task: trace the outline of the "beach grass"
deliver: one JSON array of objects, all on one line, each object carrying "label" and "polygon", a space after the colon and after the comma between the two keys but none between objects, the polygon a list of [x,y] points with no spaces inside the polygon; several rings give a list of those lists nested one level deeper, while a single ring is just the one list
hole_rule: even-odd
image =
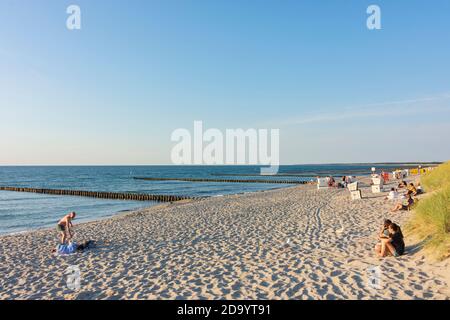
[{"label": "beach grass", "polygon": [[438,166],[438,167],[421,177],[421,185],[428,191],[434,191],[438,190],[443,187],[450,184],[450,161],[448,161]]},{"label": "beach grass", "polygon": [[414,209],[414,213],[412,218],[406,228],[407,232],[424,241],[424,249],[427,254],[434,259],[441,260],[448,258],[450,255],[450,162],[443,164],[428,174],[421,178],[421,183],[427,192],[431,192],[428,196],[418,202]]}]

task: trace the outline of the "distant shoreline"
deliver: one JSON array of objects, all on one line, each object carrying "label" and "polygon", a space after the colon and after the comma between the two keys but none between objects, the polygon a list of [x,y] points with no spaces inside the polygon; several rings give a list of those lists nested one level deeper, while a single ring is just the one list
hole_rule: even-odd
[{"label": "distant shoreline", "polygon": [[[263,167],[266,165],[248,165],[244,164],[232,165],[223,164],[217,165],[209,165],[203,164],[199,165],[191,164],[186,165],[166,164],[0,164],[0,167],[145,167],[149,166],[162,167],[200,167],[204,166],[213,167]],[[432,166],[441,164],[445,161],[439,161],[423,162],[417,161],[419,162],[376,162],[347,163],[344,162],[340,163],[316,163],[294,164],[280,164],[280,166],[316,166],[339,165],[345,166],[346,165],[359,165],[363,166],[378,165],[386,165],[391,166],[395,165],[404,166],[414,166],[421,165]]]}]

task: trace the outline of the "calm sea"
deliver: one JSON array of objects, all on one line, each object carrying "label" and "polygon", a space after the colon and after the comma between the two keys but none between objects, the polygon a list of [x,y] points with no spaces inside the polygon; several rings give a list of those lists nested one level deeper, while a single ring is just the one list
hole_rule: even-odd
[{"label": "calm sea", "polygon": [[[0,186],[19,186],[37,188],[49,188],[120,192],[201,196],[215,196],[248,192],[286,187],[291,185],[252,183],[216,183],[212,182],[204,183],[173,181],[154,181],[134,180],[133,176],[148,177],[193,178],[258,179],[281,179],[308,180],[318,175],[358,175],[369,174],[372,165],[299,165],[281,166],[279,172],[281,176],[267,177],[258,177],[260,166],[35,166],[0,166]],[[47,227],[55,225],[59,218],[71,211],[77,211],[77,222],[94,220],[113,215],[119,212],[150,206],[156,204],[152,202],[144,202],[47,195],[0,191],[0,234],[14,233]],[[382,168],[388,169],[396,167],[387,165]]]}]

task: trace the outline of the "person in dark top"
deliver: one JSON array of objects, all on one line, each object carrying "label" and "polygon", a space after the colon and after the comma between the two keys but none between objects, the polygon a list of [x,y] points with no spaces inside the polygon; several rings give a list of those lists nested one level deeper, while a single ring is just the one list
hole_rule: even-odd
[{"label": "person in dark top", "polygon": [[395,224],[391,224],[389,228],[390,236],[389,234],[390,242],[390,243],[394,249],[394,251],[390,250],[392,255],[396,257],[404,254],[405,246],[402,233],[399,226]]},{"label": "person in dark top", "polygon": [[389,236],[385,237],[386,236],[380,236],[381,244],[375,247],[376,253],[381,257],[392,255],[392,256],[397,257],[404,254],[405,246],[402,233],[400,227],[394,223],[391,223],[388,228]]}]

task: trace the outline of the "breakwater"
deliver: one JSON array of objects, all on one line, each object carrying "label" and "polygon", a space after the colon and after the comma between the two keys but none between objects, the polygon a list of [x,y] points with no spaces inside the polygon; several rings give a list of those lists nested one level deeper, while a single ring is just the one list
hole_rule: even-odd
[{"label": "breakwater", "polygon": [[57,195],[76,196],[96,198],[107,199],[127,200],[142,201],[170,202],[190,199],[197,199],[200,197],[194,197],[175,195],[162,195],[148,194],[128,193],[110,192],[92,191],[78,190],[56,189],[27,188],[25,187],[14,187],[0,186],[0,191],[6,191],[23,192],[45,194]]},{"label": "breakwater", "polygon": [[246,179],[220,179],[198,178],[174,178],[152,177],[132,177],[137,180],[160,181],[176,181],[199,182],[212,182],[235,183],[255,183],[286,184],[307,184],[307,181],[285,180],[268,180]]}]

